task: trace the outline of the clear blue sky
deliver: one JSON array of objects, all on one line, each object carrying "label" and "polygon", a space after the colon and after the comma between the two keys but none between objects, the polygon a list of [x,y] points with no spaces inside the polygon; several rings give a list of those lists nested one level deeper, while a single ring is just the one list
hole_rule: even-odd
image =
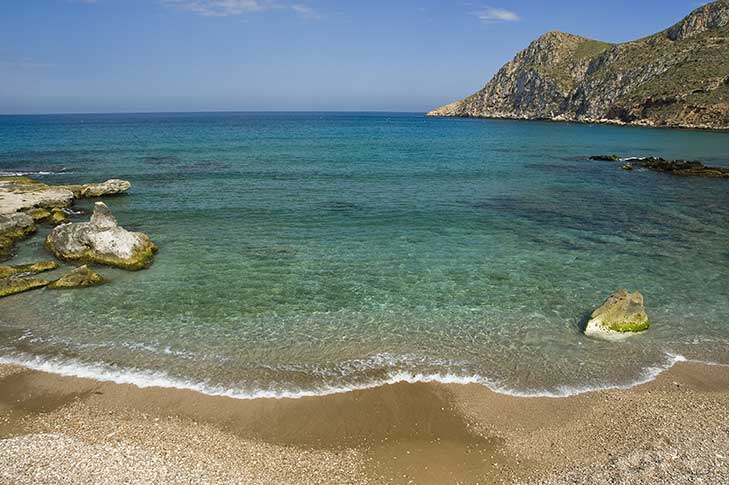
[{"label": "clear blue sky", "polygon": [[0,113],[244,110],[367,110],[424,111],[476,91],[519,50],[545,31],[557,29],[611,42],[621,42],[651,34],[674,23],[703,2],[688,0],[495,0],[477,1],[391,0],[385,1],[277,0],[3,0],[0,15]]}]

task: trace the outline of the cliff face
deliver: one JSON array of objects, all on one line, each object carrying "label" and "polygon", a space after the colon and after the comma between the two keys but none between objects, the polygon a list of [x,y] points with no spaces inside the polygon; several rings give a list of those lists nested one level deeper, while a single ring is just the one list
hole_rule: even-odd
[{"label": "cliff face", "polygon": [[621,123],[638,125],[729,129],[729,0],[719,0],[697,9],[679,23],[666,30],[642,39],[622,44],[610,44],[560,32],[549,32],[533,42],[503,67],[483,89],[473,95],[430,112],[429,116],[475,117]]}]

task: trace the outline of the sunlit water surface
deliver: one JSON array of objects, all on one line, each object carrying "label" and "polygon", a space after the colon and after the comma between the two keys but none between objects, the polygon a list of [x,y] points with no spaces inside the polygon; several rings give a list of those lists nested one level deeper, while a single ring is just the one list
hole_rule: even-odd
[{"label": "sunlit water surface", "polygon": [[[679,357],[729,364],[729,180],[677,177],[643,170],[623,171],[616,163],[587,161],[586,156],[605,153],[699,159],[711,165],[729,166],[729,134],[548,123],[424,118],[421,114],[191,114],[0,117],[0,172],[35,172],[47,183],[73,183],[122,178],[134,183],[129,195],[106,199],[123,227],[148,233],[161,249],[151,269],[139,272],[99,269],[111,282],[101,287],[72,291],[39,290],[0,300],[0,362],[22,362],[49,370],[143,384],[175,385],[242,397],[320,394],[404,379],[479,382],[504,391],[532,394],[566,394],[589,388],[629,384],[649,378]],[[643,292],[653,325],[647,333],[616,344],[591,340],[579,333],[585,316],[619,286]],[[42,245],[45,230],[21,245],[17,263],[49,257]],[[88,211],[90,201],[76,203]]]}]

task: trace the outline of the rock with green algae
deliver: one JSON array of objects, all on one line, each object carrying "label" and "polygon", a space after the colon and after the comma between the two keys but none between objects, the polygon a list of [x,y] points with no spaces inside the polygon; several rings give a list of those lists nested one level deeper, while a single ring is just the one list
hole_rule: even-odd
[{"label": "rock with green algae", "polygon": [[74,196],[73,192],[62,187],[48,185],[28,177],[0,177],[0,214],[7,214],[39,208],[50,209],[56,207],[67,207],[72,204]]},{"label": "rock with green algae", "polygon": [[12,254],[12,250],[16,242],[25,238],[37,230],[32,217],[24,213],[7,213],[5,214],[0,214],[0,260],[8,259]]},{"label": "rock with green algae", "polygon": [[58,258],[67,261],[77,261],[107,265],[129,270],[139,270],[147,267],[151,264],[157,248],[146,234],[139,232],[131,232],[119,226],[109,208],[102,202],[97,202],[90,221],[85,223],[73,223],[61,225],[54,228],[48,236],[45,243],[47,248]]},{"label": "rock with green algae", "polygon": [[67,212],[62,208],[55,207],[50,209],[42,208],[35,208],[25,211],[24,212],[32,218],[35,223],[49,223],[55,225],[63,224],[69,222],[69,217]]},{"label": "rock with green algae", "polygon": [[74,269],[71,272],[52,282],[48,286],[49,289],[61,289],[82,288],[92,286],[99,285],[105,282],[105,279],[99,274],[90,269],[87,265],[83,265]]},{"label": "rock with green algae", "polygon": [[22,274],[35,274],[56,269],[60,265],[54,261],[44,261],[36,263],[19,265],[0,265],[0,278],[4,278],[15,275]]},{"label": "rock with green algae", "polygon": [[33,219],[34,222],[42,222],[46,220],[51,217],[51,213],[48,209],[42,208],[34,208],[25,212]]},{"label": "rock with green algae", "polygon": [[620,339],[647,330],[649,326],[649,320],[644,307],[644,296],[639,292],[630,293],[624,289],[620,289],[608,297],[604,304],[593,312],[587,324],[585,331],[586,336],[610,340]]},{"label": "rock with green algae", "polygon": [[49,222],[55,225],[64,224],[69,222],[69,218],[67,213],[63,209],[59,208],[54,208],[51,212]]},{"label": "rock with green algae", "polygon": [[3,297],[47,286],[50,282],[43,279],[28,277],[10,277],[6,278],[0,279],[0,297]]}]

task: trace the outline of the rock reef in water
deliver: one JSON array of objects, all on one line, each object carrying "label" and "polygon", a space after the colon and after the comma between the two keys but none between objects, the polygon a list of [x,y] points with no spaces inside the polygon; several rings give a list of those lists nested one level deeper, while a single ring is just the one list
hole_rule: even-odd
[{"label": "rock reef in water", "polygon": [[73,203],[74,198],[85,197],[96,197],[104,195],[114,195],[122,193],[131,188],[131,183],[115,178],[99,184],[88,184],[68,186],[51,186],[26,176],[0,176],[0,262],[11,257],[14,245],[18,241],[27,237],[36,231],[35,223],[63,224],[70,221],[65,209]]},{"label": "rock reef in water", "polygon": [[640,292],[630,293],[624,289],[620,289],[614,293],[597,309],[592,313],[585,329],[585,335],[596,338],[611,340],[620,339],[649,329],[649,320],[644,307],[644,298]]},{"label": "rock reef in water", "polygon": [[0,297],[3,297],[43,287],[49,284],[48,280],[31,277],[33,275],[58,268],[58,263],[54,261],[45,261],[36,263],[19,265],[0,265]]},{"label": "rock reef in water", "polygon": [[620,161],[621,159],[619,156],[615,155],[593,155],[588,158],[589,160],[598,161]]},{"label": "rock reef in water", "polygon": [[51,212],[48,222],[54,225],[64,224],[69,222],[69,217],[64,209],[54,208]]},{"label": "rock reef in water", "polygon": [[[0,261],[11,258],[16,242],[27,237],[36,231],[36,223],[49,223],[57,226],[46,239],[46,246],[60,259],[71,261],[93,262],[133,270],[148,267],[157,249],[146,234],[127,231],[119,226],[107,206],[102,203],[97,203],[90,222],[75,224],[69,223],[69,207],[75,198],[122,194],[132,186],[128,181],[112,179],[102,183],[65,186],[51,186],[25,176],[0,177]],[[52,261],[23,265],[0,265],[0,297],[6,296],[47,286],[54,288],[78,288],[104,283],[104,278],[84,265],[74,270],[50,284],[47,280],[32,277],[32,275],[58,268],[58,263]]]},{"label": "rock reef in water", "polygon": [[127,181],[118,179],[111,179],[101,183],[98,183],[60,186],[63,188],[71,191],[76,198],[85,198],[98,197],[112,195],[117,195],[125,192],[131,187],[131,183]]},{"label": "rock reef in water", "polygon": [[5,260],[10,258],[14,246],[16,242],[25,238],[36,231],[36,227],[31,216],[23,213],[12,213],[4,214],[0,213],[0,261]]},{"label": "rock reef in water", "polygon": [[0,279],[0,297],[3,297],[27,291],[38,288],[41,288],[48,285],[49,281],[42,279],[30,277],[19,277],[17,278],[11,277]]},{"label": "rock reef in water", "polygon": [[38,208],[48,209],[68,207],[72,204],[74,197],[73,192],[61,186],[50,186],[26,176],[15,176],[11,177],[0,177],[0,215],[22,211],[32,211]]},{"label": "rock reef in water", "polygon": [[669,173],[673,175],[684,176],[697,176],[713,178],[729,178],[729,168],[705,166],[702,162],[698,161],[674,160],[667,160],[662,158],[652,157],[646,157],[620,158],[614,155],[594,155],[589,157],[589,160],[604,161],[618,161],[623,162],[622,168],[626,170],[631,170],[636,167],[640,167],[659,172]]},{"label": "rock reef in water", "polygon": [[83,265],[74,269],[71,272],[52,282],[48,286],[49,289],[64,289],[81,288],[99,285],[105,282],[104,278],[99,274],[90,269],[87,265]]},{"label": "rock reef in water", "polygon": [[97,202],[90,221],[85,223],[71,223],[58,226],[51,231],[46,240],[46,247],[58,258],[67,261],[77,261],[107,265],[129,270],[138,270],[148,267],[152,262],[153,256],[157,249],[148,236],[144,233],[127,231],[119,225],[109,209],[103,202]]},{"label": "rock reef in water", "polygon": [[611,44],[557,31],[548,32],[533,42],[499,70],[483,89],[466,98],[431,111],[429,116],[529,119],[712,129],[729,129],[729,0],[718,0],[698,8],[677,24],[659,33],[637,40],[620,44]]},{"label": "rock reef in water", "polygon": [[0,265],[0,278],[3,278],[15,275],[37,274],[42,272],[49,271],[56,269],[60,266],[56,261],[44,261],[36,263],[17,265]]}]

